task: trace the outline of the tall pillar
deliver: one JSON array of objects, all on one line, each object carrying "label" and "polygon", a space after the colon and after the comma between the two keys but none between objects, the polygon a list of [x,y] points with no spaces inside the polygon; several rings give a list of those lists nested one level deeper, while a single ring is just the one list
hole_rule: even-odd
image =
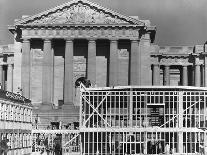
[{"label": "tall pillar", "polygon": [[188,77],[187,66],[185,65],[183,66],[182,67],[182,84],[183,86],[187,86],[188,84]]},{"label": "tall pillar", "polygon": [[201,87],[205,87],[205,67],[202,63],[201,68]]},{"label": "tall pillar", "polygon": [[65,71],[64,76],[64,106],[65,106],[70,103],[73,103],[73,40],[66,40],[65,51],[65,62],[64,73]]},{"label": "tall pillar", "polygon": [[117,78],[118,72],[117,74],[118,66],[118,41],[116,40],[110,40],[110,53],[109,68],[109,86],[116,86],[118,82]]},{"label": "tall pillar", "polygon": [[22,67],[21,72],[21,83],[23,97],[24,95],[26,98],[30,98],[30,41],[28,39],[24,39],[22,45],[22,64],[21,69]]},{"label": "tall pillar", "polygon": [[207,86],[207,55],[205,55],[204,60],[205,65],[204,68],[204,79],[205,77],[204,84],[206,88]]},{"label": "tall pillar", "polygon": [[3,65],[0,65],[0,89],[3,89]]},{"label": "tall pillar", "polygon": [[12,64],[8,64],[7,71],[7,91],[13,92],[13,68]]},{"label": "tall pillar", "polygon": [[91,82],[93,86],[94,85],[96,84],[96,41],[94,40],[89,40],[88,45],[88,56],[87,71],[87,80],[88,78]]},{"label": "tall pillar", "polygon": [[196,87],[200,87],[200,82],[201,84],[200,80],[201,76],[200,75],[200,64],[195,64],[195,85]]},{"label": "tall pillar", "polygon": [[43,51],[44,49],[43,59],[42,82],[42,101],[43,105],[47,105],[51,106],[53,94],[53,85],[54,71],[53,67],[54,57],[53,51],[51,45],[51,40],[47,39],[44,40],[44,44]]},{"label": "tall pillar", "polygon": [[130,63],[131,61],[130,66],[130,85],[140,85],[141,75],[141,68],[140,70],[141,64],[141,54],[139,50],[139,44],[138,40],[131,40],[131,48]]},{"label": "tall pillar", "polygon": [[191,71],[190,76],[191,74],[191,86],[194,86],[195,84],[195,66],[194,65],[190,67],[192,68],[190,69]]},{"label": "tall pillar", "polygon": [[5,79],[6,72],[3,66],[3,70],[2,83],[2,89],[5,90],[6,90],[6,86]]},{"label": "tall pillar", "polygon": [[160,68],[159,64],[153,64],[153,85],[160,85]]},{"label": "tall pillar", "polygon": [[169,65],[165,65],[164,72],[164,85],[165,85],[169,86],[170,84],[170,66]]}]

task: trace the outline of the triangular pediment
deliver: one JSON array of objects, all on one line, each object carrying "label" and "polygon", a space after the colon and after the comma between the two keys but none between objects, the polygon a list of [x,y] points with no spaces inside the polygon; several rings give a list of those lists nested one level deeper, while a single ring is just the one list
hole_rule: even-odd
[{"label": "triangular pediment", "polygon": [[93,24],[104,24],[113,25],[121,24],[140,25],[144,25],[144,23],[137,19],[123,15],[112,10],[103,7],[94,3],[90,2],[86,0],[74,0],[43,12],[36,15],[27,17],[16,22],[15,25],[67,25],[84,24],[88,25]]}]

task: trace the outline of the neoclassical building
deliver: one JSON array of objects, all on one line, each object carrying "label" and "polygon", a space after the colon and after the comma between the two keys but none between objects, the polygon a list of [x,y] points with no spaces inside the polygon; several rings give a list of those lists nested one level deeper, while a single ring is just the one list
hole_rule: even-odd
[{"label": "neoclassical building", "polygon": [[142,20],[135,16],[126,16],[112,10],[86,0],[72,0],[67,3],[31,16],[22,16],[21,19],[15,20],[14,25],[9,26],[9,30],[14,36],[14,44],[7,47],[1,46],[0,82],[3,88],[15,92],[21,90],[24,96],[31,99],[33,104],[37,109],[37,113],[53,120],[58,120],[68,114],[72,121],[77,119],[79,109],[76,102],[77,94],[75,87],[76,80],[81,77],[85,77],[90,80],[93,86],[104,86],[145,85],[149,86],[154,85],[175,85],[194,86],[198,87],[207,85],[207,54],[206,56],[207,46],[203,45],[197,45],[190,47],[185,46],[171,47],[160,47],[154,43],[156,32],[156,27],[152,25],[149,20]]}]

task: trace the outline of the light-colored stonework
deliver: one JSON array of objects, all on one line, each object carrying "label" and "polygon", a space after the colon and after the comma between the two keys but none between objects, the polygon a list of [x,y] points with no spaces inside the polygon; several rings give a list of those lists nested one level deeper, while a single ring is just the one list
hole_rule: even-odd
[{"label": "light-colored stonework", "polygon": [[[136,16],[126,16],[104,7],[86,0],[74,0],[64,4],[32,16],[23,17],[22,19],[16,20],[13,26],[9,26],[9,30],[14,34],[15,40],[14,45],[4,46],[0,47],[0,84],[2,81],[4,89],[8,85],[8,81],[12,81],[8,88],[15,92],[19,91],[18,87],[22,89],[22,94],[31,99],[34,106],[42,110],[46,109],[51,111],[50,116],[56,113],[52,110],[62,107],[62,109],[74,114],[73,120],[77,118],[78,111],[74,102],[76,97],[75,82],[79,77],[87,77],[91,81],[93,86],[139,85],[184,85],[207,86],[207,57],[204,45],[197,45],[190,47],[172,47],[168,46],[164,47],[160,47],[154,43],[156,27],[151,25],[149,20],[141,20]],[[11,71],[10,63],[15,68]]]}]

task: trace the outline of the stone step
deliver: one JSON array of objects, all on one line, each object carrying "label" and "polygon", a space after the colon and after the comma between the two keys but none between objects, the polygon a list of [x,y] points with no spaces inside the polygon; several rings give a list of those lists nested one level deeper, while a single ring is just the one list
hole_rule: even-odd
[{"label": "stone step", "polygon": [[35,109],[33,112],[33,118],[36,119],[38,114],[38,129],[47,129],[48,126],[51,125],[51,122],[62,122],[62,125],[66,125],[66,124],[79,121],[79,108],[73,106],[66,109],[46,109],[48,108],[42,109]]}]

